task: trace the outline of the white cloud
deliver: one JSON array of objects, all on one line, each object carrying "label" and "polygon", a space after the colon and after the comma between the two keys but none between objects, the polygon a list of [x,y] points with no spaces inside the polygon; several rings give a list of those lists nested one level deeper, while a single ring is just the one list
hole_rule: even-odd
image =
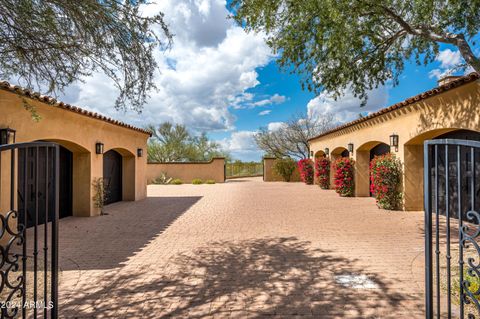
[{"label": "white cloud", "polygon": [[278,130],[282,128],[286,125],[284,122],[272,122],[268,124],[267,129],[270,131],[274,131]]},{"label": "white cloud", "polygon": [[[264,99],[252,102],[253,98],[253,94],[246,93],[234,98],[232,105],[235,109],[239,109],[252,108],[272,105],[284,103],[287,99],[286,96],[280,95],[276,93],[275,94]],[[248,96],[248,100],[244,95],[249,94]]]},{"label": "white cloud", "polygon": [[82,83],[68,89],[63,99],[67,102],[87,108],[139,126],[143,126],[151,123],[155,124],[167,120],[185,124],[192,130],[224,130],[233,129],[235,118],[229,111],[230,106],[250,101],[254,98],[247,90],[259,84],[256,68],[266,65],[272,58],[272,52],[265,43],[263,34],[245,33],[243,29],[227,19],[228,13],[225,0],[165,0],[145,7],[145,14],[162,11],[174,37],[173,47],[165,52],[157,51],[156,56],[160,71],[154,79],[159,91],[150,92],[151,96],[140,115],[132,111],[121,113],[114,110],[113,106],[117,92],[108,78],[102,74],[96,73]]},{"label": "white cloud", "polygon": [[230,138],[226,138],[219,141],[220,145],[227,151],[231,154],[234,159],[239,159],[245,161],[256,161],[260,160],[263,152],[259,149],[254,139],[254,135],[256,134],[256,131],[236,131],[232,132]]},{"label": "white cloud", "polygon": [[267,115],[271,113],[271,110],[265,110],[260,112],[259,111],[258,115],[263,116]]},{"label": "white cloud", "polygon": [[386,104],[388,100],[388,91],[386,87],[380,87],[368,92],[368,100],[366,106],[360,107],[361,103],[360,99],[356,98],[350,90],[345,91],[344,95],[336,100],[326,93],[322,93],[318,96],[310,100],[307,105],[307,110],[310,115],[314,114],[320,116],[323,114],[329,113],[333,114],[336,122],[341,123],[350,121],[358,118],[360,113],[364,114],[373,112],[379,109],[387,106]]},{"label": "white cloud", "polygon": [[[436,78],[437,80],[454,73],[457,71],[459,71],[458,66],[462,64],[464,61],[459,50],[453,51],[449,49],[446,49],[439,52],[435,59],[436,61],[440,62],[440,66],[438,68],[431,70],[428,74],[430,78]],[[471,69],[468,67],[464,70],[467,74]]]},{"label": "white cloud", "polygon": [[440,51],[435,60],[440,62],[441,63],[440,67],[443,68],[451,68],[461,63],[462,59],[461,55],[459,51],[453,51],[449,49],[445,49],[445,50]]}]

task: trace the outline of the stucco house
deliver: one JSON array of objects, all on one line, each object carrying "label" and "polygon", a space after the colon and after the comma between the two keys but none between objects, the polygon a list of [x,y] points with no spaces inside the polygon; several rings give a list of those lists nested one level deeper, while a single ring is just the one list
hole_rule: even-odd
[{"label": "stucco house", "polygon": [[[0,130],[8,128],[15,131],[15,142],[51,141],[60,144],[60,217],[71,216],[94,216],[100,214],[92,199],[94,190],[92,184],[95,178],[103,178],[109,193],[107,203],[141,200],[146,197],[146,169],[147,159],[146,154],[147,140],[150,136],[150,132],[92,112],[53,99],[1,80],[0,85]],[[3,174],[1,180],[0,200],[2,211],[7,211],[9,207],[3,207],[7,204],[9,175]],[[8,154],[2,154],[1,170],[7,173],[9,166]]]},{"label": "stucco house", "polygon": [[[423,168],[424,163],[423,142],[430,139],[464,139],[480,141],[480,74],[474,73],[460,77],[448,77],[441,80],[438,87],[415,96],[366,116],[332,129],[309,140],[310,148],[312,157],[330,156],[332,160],[344,156],[351,156],[355,161],[355,196],[370,196],[369,164],[371,159],[376,155],[392,152],[396,154],[403,164],[403,182],[404,210],[423,210]],[[449,158],[455,158],[455,153]]]}]

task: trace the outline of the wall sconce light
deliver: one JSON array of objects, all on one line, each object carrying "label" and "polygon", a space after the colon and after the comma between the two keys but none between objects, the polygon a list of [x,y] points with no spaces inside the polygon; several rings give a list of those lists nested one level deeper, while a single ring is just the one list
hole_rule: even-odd
[{"label": "wall sconce light", "polygon": [[143,149],[142,148],[138,148],[137,151],[137,156],[139,157],[143,157]]},{"label": "wall sconce light", "polygon": [[310,151],[310,157],[313,157],[314,156],[314,152],[312,151]]},{"label": "wall sconce light", "polygon": [[97,142],[95,145],[96,154],[103,154],[104,150],[104,144],[100,142]]},{"label": "wall sconce light", "polygon": [[15,140],[16,130],[12,129],[7,127],[8,128],[4,128],[0,129],[0,145],[11,144],[15,143]]},{"label": "wall sconce light", "polygon": [[327,155],[325,156],[329,156],[329,148],[325,148],[324,151],[324,153]]},{"label": "wall sconce light", "polygon": [[398,152],[399,140],[399,136],[397,134],[393,133],[394,134],[390,135],[390,146],[395,148],[395,152]]},{"label": "wall sconce light", "polygon": [[353,143],[349,143],[348,146],[348,151],[353,154],[354,150],[354,144]]}]

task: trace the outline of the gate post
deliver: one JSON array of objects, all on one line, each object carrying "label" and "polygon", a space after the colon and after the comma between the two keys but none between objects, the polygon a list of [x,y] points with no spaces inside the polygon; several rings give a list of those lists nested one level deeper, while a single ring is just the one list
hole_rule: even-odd
[{"label": "gate post", "polygon": [[427,140],[424,143],[424,211],[425,215],[424,220],[425,244],[425,292],[426,318],[429,319],[433,318],[433,289],[432,284],[433,280],[432,271],[432,225],[431,206],[430,177],[431,173],[430,169],[429,144]]}]

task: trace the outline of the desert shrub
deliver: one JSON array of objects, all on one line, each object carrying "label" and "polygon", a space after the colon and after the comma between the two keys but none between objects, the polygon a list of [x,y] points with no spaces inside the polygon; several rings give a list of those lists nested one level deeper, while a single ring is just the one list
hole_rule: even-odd
[{"label": "desert shrub", "polygon": [[374,157],[370,163],[370,191],[374,196],[379,208],[391,210],[400,209],[402,202],[401,182],[402,180],[402,165],[400,160],[392,152],[384,155]]},{"label": "desert shrub", "polygon": [[296,165],[295,161],[293,159],[289,158],[280,158],[275,160],[273,167],[273,169],[276,173],[282,177],[284,181],[289,182],[294,171],[295,171]]},{"label": "desert shrub", "polygon": [[209,179],[204,182],[207,184],[215,184],[216,183],[215,180]]},{"label": "desert shrub", "polygon": [[202,184],[204,183],[202,179],[199,179],[197,178],[192,180],[192,184],[193,184],[197,185]]},{"label": "desert shrub", "polygon": [[302,181],[306,184],[310,185],[313,184],[314,174],[314,168],[313,161],[310,159],[303,159],[298,162],[298,167]]},{"label": "desert shrub", "polygon": [[164,185],[169,184],[172,180],[172,178],[168,177],[165,172],[161,172],[159,177],[158,177],[152,181],[154,183],[152,184],[157,184]]},{"label": "desert shrub", "polygon": [[330,185],[330,166],[331,164],[329,159],[325,157],[321,158],[317,158],[315,162],[315,173],[318,180],[319,186],[323,189],[329,189]]},{"label": "desert shrub", "polygon": [[178,179],[173,179],[170,184],[176,185],[180,185],[184,183],[183,182],[182,180],[177,178]]},{"label": "desert shrub", "polygon": [[334,161],[332,168],[334,171],[334,186],[337,193],[344,197],[349,197],[354,195],[354,160],[350,158],[346,157],[342,157]]},{"label": "desert shrub", "polygon": [[106,201],[108,197],[108,192],[105,186],[104,179],[101,177],[93,178],[92,185],[94,189],[94,193],[92,198],[95,207],[100,209],[100,213],[101,215],[105,215],[104,206]]}]

